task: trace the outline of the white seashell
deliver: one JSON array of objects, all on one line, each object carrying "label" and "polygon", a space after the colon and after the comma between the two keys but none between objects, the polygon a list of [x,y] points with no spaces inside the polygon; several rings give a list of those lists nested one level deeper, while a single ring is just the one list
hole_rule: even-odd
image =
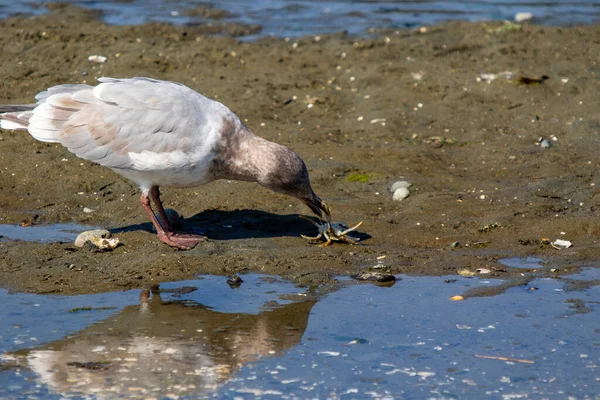
[{"label": "white seashell", "polygon": [[99,55],[91,55],[88,57],[88,61],[93,62],[100,63],[104,63],[107,61],[107,57]]},{"label": "white seashell", "polygon": [[553,242],[550,244],[554,247],[558,249],[565,248],[569,248],[572,246],[572,242],[565,240],[558,239]]},{"label": "white seashell", "polygon": [[407,181],[401,180],[403,181],[397,181],[393,183],[390,189],[391,193],[394,193],[397,189],[404,188],[408,189],[413,185]]},{"label": "white seashell", "polygon": [[112,238],[108,239],[104,238],[93,238],[89,240],[89,241],[101,250],[112,250],[117,247],[119,243],[119,239],[117,238]]},{"label": "white seashell", "polygon": [[89,241],[102,239],[106,239],[111,237],[111,233],[107,230],[103,229],[93,230],[85,231],[79,234],[76,239],[74,243],[76,247],[83,247],[86,242]]},{"label": "white seashell", "polygon": [[401,187],[393,192],[393,197],[392,197],[394,201],[401,201],[408,197],[410,194],[410,193],[409,189]]}]

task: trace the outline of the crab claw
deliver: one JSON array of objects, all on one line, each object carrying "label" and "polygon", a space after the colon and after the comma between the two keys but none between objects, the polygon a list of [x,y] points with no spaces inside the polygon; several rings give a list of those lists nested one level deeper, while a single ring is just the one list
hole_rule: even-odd
[{"label": "crab claw", "polygon": [[345,230],[338,235],[341,237],[346,235],[350,232],[355,230],[360,226],[362,225],[363,221],[361,221],[353,227],[349,228]]}]

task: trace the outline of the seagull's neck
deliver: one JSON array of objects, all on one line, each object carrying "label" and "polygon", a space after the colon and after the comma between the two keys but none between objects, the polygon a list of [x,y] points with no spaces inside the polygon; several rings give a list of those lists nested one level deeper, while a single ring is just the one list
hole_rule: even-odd
[{"label": "seagull's neck", "polygon": [[279,165],[281,156],[291,151],[285,147],[262,138],[255,135],[239,121],[224,120],[223,127],[216,148],[216,155],[213,161],[212,171],[214,179],[226,179],[257,182],[261,184],[265,183],[267,178]]}]

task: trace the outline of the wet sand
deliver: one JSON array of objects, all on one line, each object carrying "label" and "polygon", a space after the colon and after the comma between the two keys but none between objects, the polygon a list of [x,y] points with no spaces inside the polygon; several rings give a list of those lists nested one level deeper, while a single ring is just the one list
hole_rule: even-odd
[{"label": "wet sand", "polygon": [[[455,274],[458,269],[490,268],[490,276],[516,280],[526,269],[513,269],[497,263],[500,258],[534,255],[546,263],[537,276],[554,276],[600,260],[598,237],[600,233],[597,146],[600,123],[597,106],[600,42],[600,26],[557,28],[481,23],[452,22],[422,30],[372,32],[372,38],[354,38],[341,34],[295,39],[265,39],[249,43],[235,39],[256,27],[225,25],[178,27],[162,24],[122,27],[104,25],[94,13],[68,6],[46,16],[0,21],[0,103],[29,103],[39,91],[58,83],[93,82],[100,76],[125,77],[146,76],[180,82],[232,108],[256,134],[291,147],[306,160],[316,192],[331,205],[335,219],[350,224],[363,220],[360,246],[337,244],[323,249],[310,244],[298,234],[315,234],[316,228],[298,216],[310,213],[297,201],[250,183],[220,181],[192,189],[163,189],[164,203],[184,215],[186,226],[203,228],[210,239],[190,251],[175,250],[158,241],[141,208],[137,187],[107,169],[79,159],[59,145],[37,142],[25,132],[0,131],[0,222],[45,224],[71,221],[110,228],[124,245],[109,253],[94,253],[76,248],[70,243],[44,244],[0,239],[0,286],[23,291],[72,294],[124,289],[189,278],[201,273],[228,275],[250,271],[279,275],[307,285],[319,285],[382,263],[386,272],[426,275]],[[397,179],[412,182],[411,196],[400,202],[393,201],[389,188]],[[541,238],[572,240],[572,248],[559,250],[541,242]],[[87,56],[97,54],[108,57],[105,64],[90,63]],[[509,72],[488,83],[477,77]],[[551,141],[551,148],[539,146],[539,136]],[[541,80],[529,84],[522,77]]]}]

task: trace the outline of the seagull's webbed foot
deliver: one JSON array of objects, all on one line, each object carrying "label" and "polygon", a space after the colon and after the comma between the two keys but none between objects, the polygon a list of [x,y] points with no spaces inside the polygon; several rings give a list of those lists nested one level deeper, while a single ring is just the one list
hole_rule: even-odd
[{"label": "seagull's webbed foot", "polygon": [[170,232],[163,232],[158,234],[158,236],[161,241],[169,245],[180,249],[187,250],[194,248],[197,244],[207,239],[207,237],[202,235],[193,234],[189,234]]},{"label": "seagull's webbed foot", "polygon": [[[148,192],[143,192],[140,198],[142,206],[150,219],[155,229],[160,240],[169,245],[180,249],[187,250],[194,248],[199,243],[207,239],[207,237],[199,234],[183,233],[177,233],[173,232],[160,199],[160,195],[157,187],[153,185]],[[164,222],[164,226],[159,222],[151,208],[150,201],[150,196],[154,201],[160,216]]]}]

